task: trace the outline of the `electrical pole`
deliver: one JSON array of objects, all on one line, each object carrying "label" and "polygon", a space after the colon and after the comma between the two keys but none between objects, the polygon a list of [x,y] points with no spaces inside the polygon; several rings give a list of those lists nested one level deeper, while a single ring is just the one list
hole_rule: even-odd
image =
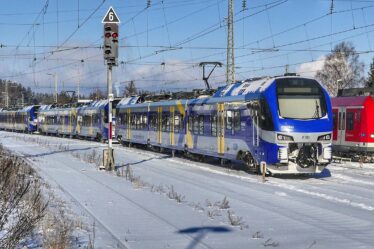
[{"label": "electrical pole", "polygon": [[235,83],[235,73],[234,52],[234,25],[233,21],[234,9],[234,0],[228,0],[228,13],[227,24],[228,28],[227,39],[227,53],[226,74],[226,80],[227,84],[230,84]]},{"label": "electrical pole", "polygon": [[54,92],[55,102],[57,105],[58,100],[58,96],[57,91],[58,90],[57,87],[58,80],[57,75],[57,73],[47,73],[47,75],[50,75],[54,77],[54,88],[55,86]]},{"label": "electrical pole", "polygon": [[112,103],[113,99],[112,86],[112,67],[118,65],[118,24],[120,21],[113,8],[111,6],[102,21],[104,24],[104,59],[106,63],[107,67],[107,78],[108,100],[108,151],[105,166],[106,170],[114,170],[115,168],[114,157],[112,143],[113,124],[112,123]]}]

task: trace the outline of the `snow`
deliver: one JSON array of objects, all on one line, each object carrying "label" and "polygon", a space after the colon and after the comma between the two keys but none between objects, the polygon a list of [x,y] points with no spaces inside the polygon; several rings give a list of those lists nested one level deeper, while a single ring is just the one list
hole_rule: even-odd
[{"label": "snow", "polygon": [[[374,209],[373,186],[374,164],[366,164],[361,169],[357,163],[331,164],[322,175],[311,176],[269,177],[264,184],[260,176],[204,163],[200,163],[180,158],[171,158],[169,155],[115,145],[115,152],[116,165],[120,166],[119,174],[125,172],[128,163],[136,179],[131,182],[113,172],[98,171],[95,164],[85,162],[84,155],[90,154],[94,150],[100,154],[107,145],[88,141],[0,132],[0,142],[6,147],[22,155],[30,161],[44,179],[61,190],[61,194],[72,207],[77,216],[87,216],[87,224],[95,221],[97,225],[96,248],[261,248],[265,247],[290,248],[373,248],[374,242]],[[169,198],[171,188],[184,199],[180,202]],[[229,201],[229,209],[221,209],[220,204],[225,196]],[[235,226],[230,225],[228,212],[238,221],[239,225]]]}]

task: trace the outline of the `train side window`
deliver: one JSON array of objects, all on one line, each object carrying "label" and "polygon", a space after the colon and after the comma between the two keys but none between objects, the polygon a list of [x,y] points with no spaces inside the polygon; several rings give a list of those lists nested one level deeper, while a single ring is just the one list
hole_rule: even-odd
[{"label": "train side window", "polygon": [[217,114],[213,114],[210,118],[211,128],[211,135],[213,136],[217,136]]},{"label": "train side window", "polygon": [[146,113],[144,114],[143,115],[143,129],[147,130],[148,126],[148,117]]},{"label": "train side window", "polygon": [[241,130],[240,115],[240,110],[236,110],[235,112],[234,110],[234,117],[233,122],[234,120],[233,124],[234,122],[234,129],[235,131],[239,131]]},{"label": "train side window", "polygon": [[184,128],[185,130],[184,116],[182,113],[180,116],[180,132],[183,132]]},{"label": "train side window", "polygon": [[199,116],[194,116],[193,119],[193,133],[195,134],[199,134]]},{"label": "train side window", "polygon": [[226,130],[232,130],[232,124],[233,116],[233,112],[229,110],[227,111],[226,112]]},{"label": "train side window", "polygon": [[188,118],[188,130],[192,132],[193,128],[193,115],[190,114]]},{"label": "train side window", "polygon": [[202,115],[197,116],[199,117],[199,134],[202,135],[204,134],[204,116]]},{"label": "train side window", "polygon": [[338,117],[338,127],[340,131],[342,128],[341,122],[342,124],[341,116],[341,112],[339,112]]},{"label": "train side window", "polygon": [[180,114],[175,114],[174,117],[174,131],[175,133],[179,133],[180,131],[180,125],[181,123]]},{"label": "train side window", "polygon": [[260,101],[260,111],[259,109],[260,114],[260,118],[259,122],[260,124],[260,128],[265,129],[263,130],[273,131],[274,129],[274,125],[270,109],[267,101],[263,98]]},{"label": "train side window", "polygon": [[354,113],[352,112],[347,112],[347,116],[346,125],[348,131],[350,131],[354,130]]},{"label": "train side window", "polygon": [[130,123],[131,129],[135,129],[136,127],[135,119],[135,115],[133,114],[131,114]]},{"label": "train side window", "polygon": [[333,130],[336,130],[337,128],[337,117],[335,112],[334,111],[332,115],[333,117]]},{"label": "train side window", "polygon": [[151,130],[155,130],[156,128],[156,115],[152,113],[149,115],[149,126]]},{"label": "train side window", "polygon": [[346,117],[345,116],[345,112],[343,112],[342,119],[342,130],[345,130],[345,123]]},{"label": "train side window", "polygon": [[162,131],[168,132],[170,128],[169,115],[165,114],[163,114],[162,117]]}]

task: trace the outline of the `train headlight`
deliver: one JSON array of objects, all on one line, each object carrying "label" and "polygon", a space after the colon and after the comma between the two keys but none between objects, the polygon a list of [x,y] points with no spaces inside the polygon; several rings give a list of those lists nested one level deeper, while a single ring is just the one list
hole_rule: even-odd
[{"label": "train headlight", "polygon": [[318,137],[318,141],[327,141],[331,140],[331,134],[326,134]]},{"label": "train headlight", "polygon": [[372,138],[374,138],[374,133],[373,133],[369,136]]},{"label": "train headlight", "polygon": [[293,137],[291,136],[281,134],[277,134],[277,139],[280,141],[294,141]]}]

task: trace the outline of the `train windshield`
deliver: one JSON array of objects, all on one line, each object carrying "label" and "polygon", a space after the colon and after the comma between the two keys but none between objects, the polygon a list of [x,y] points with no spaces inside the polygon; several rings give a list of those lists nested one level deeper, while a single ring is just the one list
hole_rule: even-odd
[{"label": "train windshield", "polygon": [[279,116],[283,118],[298,119],[318,119],[324,117],[326,114],[326,103],[324,95],[321,87],[317,81],[311,79],[297,78],[286,78],[284,79],[278,79],[276,80]]}]

